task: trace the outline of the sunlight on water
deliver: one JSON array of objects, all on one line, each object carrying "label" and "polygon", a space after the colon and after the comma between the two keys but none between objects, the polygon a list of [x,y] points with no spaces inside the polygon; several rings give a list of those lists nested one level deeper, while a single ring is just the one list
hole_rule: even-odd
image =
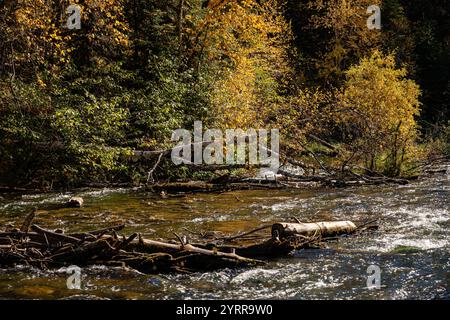
[{"label": "sunlight on water", "polygon": [[[39,208],[36,223],[49,228],[61,228],[67,231],[82,231],[109,226],[116,223],[127,223],[126,233],[141,232],[147,237],[160,238],[173,238],[173,232],[186,234],[185,228],[196,231],[213,230],[231,234],[267,223],[298,218],[303,221],[334,220],[351,220],[359,222],[380,218],[380,230],[363,236],[342,238],[336,243],[330,243],[328,249],[300,250],[285,258],[272,261],[262,268],[238,270],[220,270],[215,272],[192,274],[146,275],[132,270],[94,266],[82,269],[82,290],[68,290],[66,285],[67,275],[64,270],[43,271],[22,266],[15,269],[0,270],[0,298],[128,299],[237,299],[354,299],[420,299],[449,298],[449,227],[450,223],[448,177],[442,176],[404,186],[384,186],[341,189],[316,189],[289,191],[243,191],[220,194],[193,194],[162,199],[157,195],[135,189],[114,189],[92,190],[66,194],[2,195],[0,202],[0,225],[19,222],[33,208]],[[367,288],[367,267],[372,264],[380,266],[382,289],[373,291]],[[78,209],[63,208],[62,204],[74,195],[83,196],[86,206]]]}]

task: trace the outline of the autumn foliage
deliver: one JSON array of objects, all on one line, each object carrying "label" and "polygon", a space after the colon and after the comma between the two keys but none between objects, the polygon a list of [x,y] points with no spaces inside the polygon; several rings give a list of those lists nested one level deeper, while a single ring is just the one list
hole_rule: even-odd
[{"label": "autumn foliage", "polygon": [[[421,125],[434,121],[446,123],[446,75],[448,71],[448,33],[441,32],[432,21],[444,21],[440,11],[429,11],[421,3],[416,6],[399,0],[331,0],[71,0],[5,0],[0,5],[0,183],[47,186],[69,186],[92,182],[130,181],[138,183],[144,180],[148,168],[128,164],[126,159],[132,149],[155,150],[171,147],[171,131],[180,128],[191,129],[195,120],[201,120],[208,128],[277,128],[281,130],[282,156],[296,159],[317,166],[317,160],[332,170],[363,170],[393,176],[401,175],[427,152],[418,145],[421,141]],[[383,13],[383,29],[370,31],[366,25],[368,5],[380,5]],[[67,29],[67,6],[77,4],[81,9],[81,30]],[[162,166],[160,177],[175,178],[182,174],[169,166]],[[317,142],[321,139],[334,146],[332,154]],[[413,18],[421,19],[422,24],[416,25]],[[311,158],[311,152],[317,153],[317,159]]]},{"label": "autumn foliage", "polygon": [[372,56],[362,59],[360,63],[346,71],[346,80],[341,94],[339,98],[338,115],[338,122],[344,129],[352,149],[359,153],[358,157],[363,158],[368,170],[375,171],[384,170],[387,175],[400,175],[404,162],[414,157],[414,146],[418,136],[418,128],[415,118],[420,114],[419,101],[420,89],[412,80],[405,78],[407,74],[404,68],[396,68],[393,55],[385,56],[376,51]]}]

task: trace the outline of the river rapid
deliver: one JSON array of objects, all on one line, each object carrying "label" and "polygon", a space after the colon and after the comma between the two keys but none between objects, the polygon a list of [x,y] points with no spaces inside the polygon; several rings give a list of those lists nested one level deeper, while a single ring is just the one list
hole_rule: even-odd
[{"label": "river rapid", "polygon": [[[345,237],[323,249],[310,249],[295,251],[291,256],[273,261],[262,267],[191,274],[147,275],[122,268],[109,268],[102,266],[83,268],[81,274],[81,290],[68,290],[66,283],[68,275],[64,269],[47,271],[21,266],[11,269],[0,269],[0,299],[395,299],[449,299],[450,261],[449,170],[446,174],[434,176],[405,185],[365,186],[338,189],[310,188],[303,190],[237,191],[220,194],[192,194],[164,199],[154,194],[137,189],[118,189],[86,190],[75,193],[34,194],[30,195],[6,194],[0,195],[0,226],[21,221],[33,207],[40,210],[35,222],[46,228],[63,229],[68,232],[85,231],[110,226],[119,222],[127,223],[126,233],[140,232],[147,238],[173,238],[173,233],[186,234],[185,228],[192,230],[214,230],[229,234],[254,228],[262,224],[279,221],[289,221],[293,215],[303,221],[351,220],[359,222],[380,218],[379,230],[359,237]],[[381,289],[367,288],[368,268],[372,265],[380,267]],[[73,195],[82,196],[86,205],[79,209],[60,208],[59,204],[64,203]]]}]

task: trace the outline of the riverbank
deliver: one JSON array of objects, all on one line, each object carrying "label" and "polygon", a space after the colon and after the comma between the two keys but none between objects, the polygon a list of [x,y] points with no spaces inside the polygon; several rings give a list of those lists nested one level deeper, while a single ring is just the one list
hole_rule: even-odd
[{"label": "riverbank", "polygon": [[[275,176],[244,177],[232,176],[229,171],[222,174],[214,175],[208,180],[193,180],[195,181],[182,180],[171,182],[166,182],[158,181],[151,183],[137,185],[129,183],[87,183],[82,186],[69,189],[67,188],[56,191],[78,193],[88,190],[117,189],[123,189],[146,190],[161,194],[173,193],[223,192],[237,190],[254,190],[301,189],[326,187],[335,188],[353,187],[369,185],[379,185],[392,184],[405,185],[417,180],[426,179],[434,175],[446,175],[450,164],[449,157],[443,156],[419,165],[415,169],[420,169],[421,174],[414,175],[403,178],[399,178],[387,177],[380,174],[368,175],[353,172],[345,174],[339,173],[330,173],[318,170],[315,175],[296,174],[295,167],[290,166],[287,170],[283,166],[275,178]],[[49,193],[56,192],[47,188],[41,189],[25,188],[0,184],[0,195],[15,194],[26,194]]]}]

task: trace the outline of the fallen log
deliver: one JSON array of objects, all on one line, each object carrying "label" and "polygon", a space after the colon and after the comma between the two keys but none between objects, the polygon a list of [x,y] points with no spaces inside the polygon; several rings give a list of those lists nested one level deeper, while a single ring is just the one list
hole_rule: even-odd
[{"label": "fallen log", "polygon": [[31,241],[40,242],[45,242],[45,237],[41,234],[39,234],[35,232],[25,232],[15,231],[11,231],[9,232],[0,232],[0,239],[8,239],[8,241],[13,240],[24,242],[31,240]]},{"label": "fallen log", "polygon": [[123,248],[126,249],[132,249],[136,251],[147,253],[156,253],[161,252],[165,253],[174,254],[182,252],[186,252],[199,254],[216,257],[225,258],[238,261],[244,263],[257,264],[261,262],[240,256],[235,253],[230,253],[222,252],[217,250],[211,250],[203,248],[200,248],[190,244],[174,244],[140,238],[132,241]]},{"label": "fallen log", "polygon": [[[118,236],[116,232],[122,229],[125,225],[120,225],[84,233],[65,234],[57,231],[48,230],[36,225],[30,225],[33,215],[29,214],[22,225],[22,232],[15,228],[7,232],[0,232],[0,266],[11,266],[17,264],[32,265],[41,268],[48,268],[66,266],[74,264],[84,266],[97,264],[129,267],[145,273],[185,272],[209,271],[224,268],[236,268],[253,266],[264,264],[267,259],[286,255],[296,249],[322,246],[326,238],[354,232],[358,229],[353,222],[345,221],[306,223],[276,223],[272,225],[264,225],[249,231],[226,237],[214,237],[206,242],[204,238],[198,243],[189,242],[186,237],[176,235],[178,242],[167,242],[145,239],[139,234],[135,233],[130,236]],[[272,229],[271,235],[261,233],[268,228]]]},{"label": "fallen log", "polygon": [[357,228],[353,222],[349,221],[335,221],[331,222],[302,223],[277,223],[273,224],[272,229],[272,236],[274,239],[277,238],[284,239],[293,236],[301,236],[308,237],[320,235],[322,237],[332,237],[337,235],[353,233]]},{"label": "fallen log", "polygon": [[83,233],[74,233],[68,234],[69,236],[77,238],[84,239],[87,235],[88,237],[93,236],[101,236],[107,233],[109,233],[113,231],[119,231],[124,229],[125,227],[124,223],[119,225],[110,227],[92,231],[87,232]]},{"label": "fallen log", "polygon": [[58,233],[44,229],[36,225],[32,225],[30,229],[34,231],[37,233],[42,235],[49,241],[55,241],[65,243],[80,243],[81,241],[80,239],[70,236],[59,233]]},{"label": "fallen log", "polygon": [[[239,255],[250,258],[255,258],[264,259],[285,256],[294,250],[305,247],[303,245],[306,241],[297,237],[290,237],[281,241],[278,239],[271,239],[258,243],[245,246],[239,246],[237,247],[229,246],[228,249],[234,252]],[[220,250],[226,250],[227,246],[219,246]]]},{"label": "fallen log", "polygon": [[82,265],[95,264],[95,259],[107,259],[107,257],[111,255],[111,250],[114,250],[110,245],[107,240],[100,239],[94,242],[87,243],[86,245],[76,247],[70,246],[61,248],[54,254],[50,257],[52,261],[61,263],[66,264],[75,264]]}]

